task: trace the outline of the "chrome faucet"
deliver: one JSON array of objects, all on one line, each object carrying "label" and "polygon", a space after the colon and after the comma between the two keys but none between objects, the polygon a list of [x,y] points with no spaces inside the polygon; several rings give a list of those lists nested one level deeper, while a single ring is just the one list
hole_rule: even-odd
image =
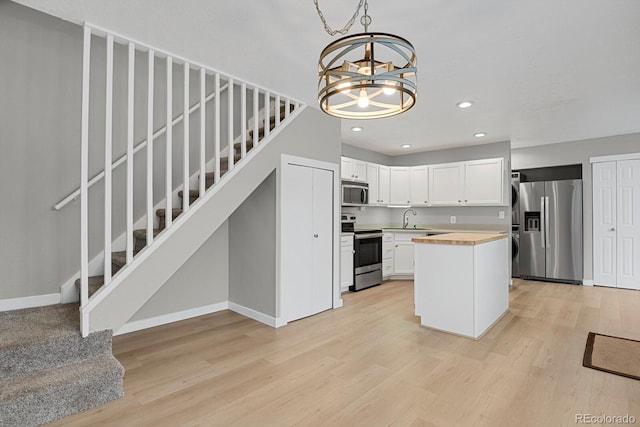
[{"label": "chrome faucet", "polygon": [[403,227],[401,228],[405,229],[407,228],[409,221],[408,217],[407,219],[407,214],[408,212],[412,212],[414,216],[417,215],[416,211],[412,208],[408,208],[404,210],[403,215]]}]

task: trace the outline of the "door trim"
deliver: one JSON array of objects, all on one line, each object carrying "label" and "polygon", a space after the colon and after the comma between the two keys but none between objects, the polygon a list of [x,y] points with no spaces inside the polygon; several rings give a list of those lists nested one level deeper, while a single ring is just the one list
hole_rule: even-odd
[{"label": "door trim", "polygon": [[640,152],[638,153],[634,153],[622,154],[602,156],[592,157],[589,158],[590,163],[606,162],[610,161],[629,160],[640,159]]}]

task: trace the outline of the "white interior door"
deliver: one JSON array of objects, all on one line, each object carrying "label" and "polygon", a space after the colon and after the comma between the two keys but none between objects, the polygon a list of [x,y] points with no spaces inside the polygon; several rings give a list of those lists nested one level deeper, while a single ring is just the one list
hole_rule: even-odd
[{"label": "white interior door", "polygon": [[617,222],[616,226],[617,238],[617,286],[623,288],[640,289],[640,159],[617,161]]},{"label": "white interior door", "polygon": [[283,228],[281,240],[283,261],[283,267],[281,271],[283,288],[282,297],[282,309],[283,317],[288,321],[295,320],[309,315],[311,310],[310,303],[312,296],[311,290],[312,254],[314,249],[312,236],[313,224],[313,218],[311,214],[313,204],[312,181],[312,168],[294,165],[287,165],[287,182],[283,185],[282,196],[287,201],[286,206],[281,212]]},{"label": "white interior door", "polygon": [[593,251],[594,285],[617,287],[616,270],[617,264],[616,251],[617,247],[616,240],[616,209],[617,205],[616,198],[616,161],[593,163]]},{"label": "white interior door", "polygon": [[333,284],[333,230],[333,173],[327,170],[319,169],[312,169],[312,208],[309,216],[312,217],[312,258],[310,308],[310,315],[332,308]]}]

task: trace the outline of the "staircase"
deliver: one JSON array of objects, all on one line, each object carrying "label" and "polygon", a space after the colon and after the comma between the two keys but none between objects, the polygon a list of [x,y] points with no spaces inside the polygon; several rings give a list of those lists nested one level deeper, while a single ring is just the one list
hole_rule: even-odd
[{"label": "staircase", "polygon": [[[147,229],[133,229],[134,247],[133,251],[134,257],[147,246]],[[127,265],[126,251],[113,251],[111,256],[112,270],[112,274],[115,274]],[[88,277],[88,291],[89,297],[93,296],[98,290],[104,286],[105,282],[103,275],[97,275]],[[155,211],[158,221],[158,228],[153,229],[154,238],[158,237],[161,232],[165,230],[166,224],[167,208],[160,208]],[[247,133],[250,138],[246,142],[245,152],[248,153],[258,144],[254,144],[254,131],[247,128]],[[242,147],[240,142],[234,143],[234,164],[238,164],[243,158],[241,155]],[[215,176],[215,172],[205,172],[205,187],[207,190],[214,185]],[[193,205],[200,199],[200,194],[198,190],[189,190],[189,206]],[[228,166],[228,157],[222,157],[220,164],[220,176],[222,177],[229,171]],[[177,220],[180,216],[184,212],[182,208],[172,208],[172,221]],[[270,131],[274,129],[276,125],[276,116],[271,114],[269,120],[269,127]],[[265,127],[260,127],[258,133],[257,142],[263,141],[265,134]],[[284,120],[287,114],[285,106],[283,104],[279,110],[280,120]],[[180,205],[184,205],[184,190],[179,190],[178,195],[181,201]],[[79,293],[81,285],[81,280],[79,277],[74,284]],[[293,104],[289,108],[289,113],[294,112]]]},{"label": "staircase", "polygon": [[112,355],[111,331],[95,332],[84,338],[79,333],[78,304],[62,304],[0,313],[0,426],[36,426],[117,399],[123,395],[122,385],[124,369]]}]

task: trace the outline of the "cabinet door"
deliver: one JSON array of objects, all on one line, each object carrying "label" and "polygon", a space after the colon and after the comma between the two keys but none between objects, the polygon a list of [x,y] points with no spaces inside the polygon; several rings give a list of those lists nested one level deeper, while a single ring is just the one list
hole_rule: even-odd
[{"label": "cabinet door", "polygon": [[367,164],[367,171],[366,175],[369,186],[369,204],[375,205],[380,203],[379,192],[379,186],[378,182],[379,180],[378,165],[372,164]]},{"label": "cabinet door", "polygon": [[352,160],[352,172],[354,180],[366,182],[367,180],[367,163],[362,161],[356,160]]},{"label": "cabinet door", "polygon": [[348,287],[353,285],[353,276],[354,272],[353,267],[353,237],[351,236],[341,237],[341,288],[344,292]]},{"label": "cabinet door", "polygon": [[502,158],[496,159],[488,159],[465,162],[465,192],[464,203],[468,205],[503,205],[503,185],[504,181],[503,162]]},{"label": "cabinet door", "polygon": [[353,178],[352,167],[353,163],[352,159],[347,158],[342,156],[341,161],[341,178],[343,179],[352,180]]},{"label": "cabinet door", "polygon": [[428,206],[428,166],[418,166],[410,168],[410,198],[412,206]]},{"label": "cabinet door", "polygon": [[390,202],[390,168],[386,166],[379,166],[378,171],[378,190],[379,204],[384,205],[388,205]]},{"label": "cabinet door", "polygon": [[390,167],[390,204],[407,205],[411,204],[410,195],[410,168],[406,167]]},{"label": "cabinet door", "polygon": [[431,206],[462,205],[463,201],[462,192],[463,192],[464,170],[464,163],[449,163],[445,164],[433,165],[429,167],[429,194]]},{"label": "cabinet door", "polygon": [[394,274],[414,274],[414,244],[410,242],[396,242],[394,250]]}]

